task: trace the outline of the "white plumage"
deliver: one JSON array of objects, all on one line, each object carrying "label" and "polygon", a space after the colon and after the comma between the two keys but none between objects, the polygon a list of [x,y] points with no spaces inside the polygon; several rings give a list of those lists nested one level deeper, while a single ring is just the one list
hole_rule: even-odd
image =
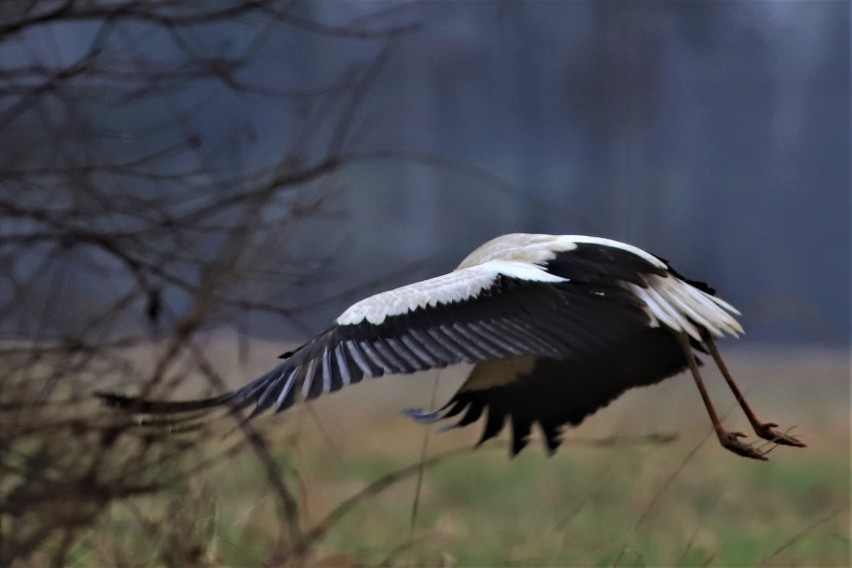
[{"label": "white plumage", "polygon": [[490,260],[480,264],[457,269],[450,273],[377,294],[355,303],[336,319],[338,325],[355,325],[365,320],[369,323],[379,325],[389,316],[400,315],[428,307],[435,307],[440,304],[452,304],[476,298],[482,290],[492,286],[496,278],[500,275],[533,282],[560,282],[566,279],[548,273],[539,266],[525,262],[510,260]]},{"label": "white plumage", "polygon": [[743,333],[742,327],[730,314],[740,315],[739,311],[729,304],[715,296],[702,291],[673,276],[663,276],[651,275],[646,278],[646,286],[642,287],[634,284],[627,284],[633,293],[644,302],[653,327],[664,325],[673,330],[685,332],[697,341],[701,341],[700,328],[704,328],[719,338],[725,333],[736,336]]},{"label": "white plumage", "polygon": [[[636,247],[608,239],[571,235],[560,236],[512,234],[489,241],[468,256],[453,272],[371,296],[352,305],[335,322],[340,325],[355,325],[365,320],[369,323],[379,325],[389,316],[401,315],[421,308],[454,303],[476,298],[482,290],[490,287],[498,275],[539,282],[559,282],[568,280],[549,273],[542,267],[558,254],[575,249],[580,244],[596,245],[620,249],[635,255],[660,268],[665,268],[665,264],[657,258]],[[736,336],[743,333],[742,327],[730,314],[741,314],[736,309],[722,300],[704,292],[671,275],[660,276],[652,274],[644,278],[644,286],[623,283],[644,302],[653,327],[662,324],[674,330],[687,332],[693,338],[700,341],[700,333],[692,321],[706,328],[716,336],[722,336],[723,332]]]},{"label": "white plumage", "polygon": [[723,446],[738,454],[766,460],[762,452],[737,440],[742,434],[724,430],[700,378],[693,350],[710,351],[759,436],[782,444],[803,446],[799,440],[773,430],[774,424],[757,420],[723,363],[712,338],[743,333],[734,307],[717,297],[708,285],[682,277],[664,260],[634,246],[607,239],[576,235],[511,234],[493,239],[469,254],[453,272],[371,296],[348,307],[329,328],[287,356],[277,367],[238,390],[209,399],[176,402],[143,400],[114,394],[101,395],[111,404],[153,414],[205,411],[224,406],[237,410],[254,404],[253,416],[271,407],[281,412],[299,400],[310,399],[370,377],[425,370],[464,362],[477,364],[466,383],[446,406],[437,412],[407,411],[424,423],[460,415],[457,426],[471,424],[488,410],[481,442],[494,436],[511,421],[513,454],[524,447],[534,424],[540,427],[551,452],[559,445],[564,424],[574,425],[630,388],[652,384],[690,368]]}]

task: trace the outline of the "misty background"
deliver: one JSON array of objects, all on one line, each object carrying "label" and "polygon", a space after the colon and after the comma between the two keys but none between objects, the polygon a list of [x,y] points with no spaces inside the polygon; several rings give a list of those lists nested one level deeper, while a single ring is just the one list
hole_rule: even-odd
[{"label": "misty background", "polygon": [[[177,210],[209,195],[226,196],[247,178],[291,166],[297,170],[331,159],[335,165],[258,214],[280,234],[274,250],[235,286],[243,297],[297,312],[292,318],[260,311],[222,321],[250,334],[290,341],[322,328],[351,302],[366,294],[450,270],[472,249],[489,238],[509,232],[583,233],[627,241],[668,259],[684,275],[709,282],[742,312],[747,342],[848,346],[850,335],[850,5],[844,2],[314,2],[288,4],[285,26],[272,28],[262,11],[199,23],[177,31],[132,17],[107,30],[95,15],[12,30],[0,47],[4,68],[0,129],[5,194],[9,203],[67,205],[78,201],[61,181],[34,181],[33,169],[85,165],[87,178],[104,201],[134,199],[123,212],[77,217],[75,226],[106,231],[131,226],[148,199],[178,197]],[[95,250],[79,248],[72,257],[58,256],[56,242],[34,244],[15,259],[16,279],[33,276],[27,301],[6,304],[5,335],[64,336],[134,277]],[[178,318],[192,304],[188,295],[163,285],[156,302]],[[41,230],[39,218],[11,215],[0,230],[6,239]],[[74,75],[75,65],[91,56],[95,47],[111,72]],[[194,233],[187,256],[215,249],[220,236]],[[65,69],[61,87],[37,83],[35,69]],[[146,327],[144,297],[121,324],[126,328]],[[197,269],[185,261],[171,273],[191,280]],[[170,236],[148,236],[162,248],[183,247]],[[108,164],[140,162],[132,176]],[[201,67],[179,64],[188,52],[204,60]],[[148,88],[124,85],[144,76]],[[182,81],[165,81],[168,73],[184,73]],[[47,276],[61,269],[61,286]]]}]

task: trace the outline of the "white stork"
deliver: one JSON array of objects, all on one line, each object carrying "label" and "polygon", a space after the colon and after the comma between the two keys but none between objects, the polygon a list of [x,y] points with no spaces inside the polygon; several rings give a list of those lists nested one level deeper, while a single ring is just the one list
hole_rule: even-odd
[{"label": "white stork", "polygon": [[746,434],[725,430],[703,384],[694,351],[711,354],[758,436],[778,444],[805,447],[800,440],[775,430],[776,424],[759,420],[744,398],[718,352],[713,338],[743,332],[733,315],[740,312],[714,295],[709,285],[682,277],[663,259],[628,244],[601,238],[572,235],[508,234],[489,241],[471,253],[453,272],[368,297],[345,309],[332,326],[289,354],[275,368],[241,388],[213,398],[185,401],[152,401],[116,394],[100,393],[107,403],[139,413],[165,414],[207,411],[221,407],[237,410],[254,405],[250,418],[266,410],[284,411],[298,401],[312,399],[368,377],[411,373],[462,363],[476,364],[468,378],[451,400],[437,412],[404,411],[418,421],[427,423],[458,416],[455,426],[469,425],[487,411],[481,443],[499,434],[508,417],[511,422],[513,456],[526,445],[533,425],[538,422],[551,454],[559,446],[564,425],[576,425],[630,388],[655,383],[689,368],[722,446],[739,455],[766,461],[763,452],[738,440]]}]

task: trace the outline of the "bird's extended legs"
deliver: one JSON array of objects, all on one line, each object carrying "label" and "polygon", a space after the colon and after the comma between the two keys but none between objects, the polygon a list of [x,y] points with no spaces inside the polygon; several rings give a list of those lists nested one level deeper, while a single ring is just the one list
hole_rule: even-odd
[{"label": "bird's extended legs", "polygon": [[709,351],[730,388],[757,435],[764,439],[780,445],[786,445],[798,447],[806,447],[806,444],[794,437],[773,429],[779,425],[773,422],[764,422],[760,421],[746,400],[727,367],[720,354],[710,333],[702,328],[701,333],[703,342]]},{"label": "bird's extended legs", "polygon": [[744,433],[727,431],[722,424],[710,398],[699,371],[688,337],[684,332],[678,335],[693,377],[712,422],[719,441],[723,447],[741,456],[762,460],[769,460],[760,451],[748,444],[743,443],[738,439],[748,436]]}]

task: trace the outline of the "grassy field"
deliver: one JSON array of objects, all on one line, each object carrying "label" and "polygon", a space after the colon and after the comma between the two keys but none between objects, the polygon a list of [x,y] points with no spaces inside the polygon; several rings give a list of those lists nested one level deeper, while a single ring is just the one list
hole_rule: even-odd
[{"label": "grassy field", "polygon": [[[387,565],[486,566],[844,566],[850,565],[850,404],[848,352],[758,352],[732,351],[729,363],[762,418],[795,427],[810,448],[777,448],[766,463],[740,458],[721,449],[710,433],[709,422],[691,380],[685,375],[657,386],[630,393],[568,434],[562,450],[550,459],[536,442],[513,460],[500,442],[468,452],[479,434],[480,425],[438,434],[397,414],[398,408],[430,405],[433,385],[438,380],[438,402],[445,400],[461,380],[461,371],[373,381],[280,416],[257,421],[299,502],[300,529],[308,534],[342,503],[381,478],[419,462],[424,446],[427,458],[459,450],[423,472],[419,491],[416,467],[380,491],[352,502],[354,506],[330,525],[299,564],[323,566]],[[248,447],[228,459],[206,468],[157,496],[116,502],[94,527],[80,533],[70,555],[73,565],[213,565],[264,566],[282,563],[286,536],[266,470]],[[747,425],[716,371],[705,373],[728,427],[747,430]],[[184,464],[242,445],[240,433],[224,431],[194,450]],[[251,375],[247,370],[232,369],[235,377]]]}]

